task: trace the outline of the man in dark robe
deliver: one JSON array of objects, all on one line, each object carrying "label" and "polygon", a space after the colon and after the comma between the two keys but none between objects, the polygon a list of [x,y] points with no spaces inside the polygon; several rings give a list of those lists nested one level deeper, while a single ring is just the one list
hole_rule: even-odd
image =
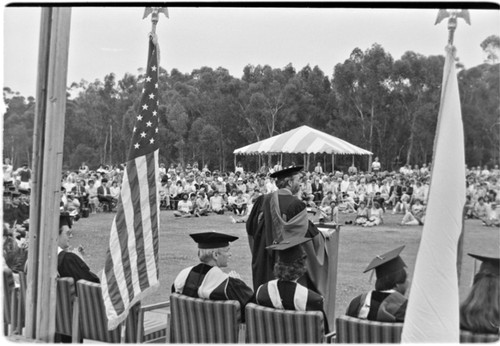
[{"label": "man in dark robe", "polygon": [[82,258],[83,249],[78,248],[76,253],[68,250],[70,246],[69,242],[72,236],[71,230],[72,226],[72,221],[69,213],[62,213],[60,217],[59,235],[58,242],[58,264],[57,269],[60,277],[72,277],[76,283],[77,281],[82,279],[96,283],[100,283],[99,277],[91,271],[87,264],[86,264]]},{"label": "man in dark robe", "polygon": [[[82,255],[83,249],[78,248],[76,253],[69,250],[70,245],[69,243],[72,236],[71,230],[72,226],[72,220],[70,215],[66,212],[60,214],[59,228],[58,249],[58,260],[57,269],[59,277],[72,277],[74,280],[76,290],[76,283],[81,279],[97,283],[100,283],[99,277],[91,271],[87,264],[83,260]],[[55,336],[55,342],[70,343],[72,342],[72,336],[56,333]],[[82,338],[79,342],[83,342]]]},{"label": "man in dark robe", "polygon": [[375,321],[384,322],[404,322],[405,314],[408,300],[404,295],[408,286],[407,273],[405,269],[406,265],[399,255],[405,246],[401,246],[380,256],[376,256],[365,270],[364,272],[375,270],[377,279],[375,285],[375,290],[359,295],[351,301],[346,311],[346,315],[353,317]]},{"label": "man in dark robe", "polygon": [[305,203],[296,196],[300,193],[300,172],[303,166],[292,166],[271,174],[271,178],[275,178],[278,191],[257,197],[247,221],[246,227],[252,256],[252,273],[254,289],[274,279],[274,265],[277,260],[277,255],[265,247],[287,240],[291,240],[295,238],[311,238],[312,242],[302,245],[307,255],[307,272],[298,279],[299,283],[325,297],[330,290],[329,283],[330,272],[327,249],[325,245],[325,236],[308,218]]},{"label": "man in dark robe", "polygon": [[213,300],[237,300],[240,304],[242,315],[245,309],[245,305],[249,302],[253,295],[253,291],[240,279],[238,274],[234,272],[227,274],[220,269],[227,266],[228,260],[231,255],[229,243],[239,238],[216,232],[202,232],[204,233],[189,234],[198,245],[198,256],[201,263],[184,269],[178,274],[174,281],[172,288],[172,292],[178,293],[196,298],[201,298]]}]

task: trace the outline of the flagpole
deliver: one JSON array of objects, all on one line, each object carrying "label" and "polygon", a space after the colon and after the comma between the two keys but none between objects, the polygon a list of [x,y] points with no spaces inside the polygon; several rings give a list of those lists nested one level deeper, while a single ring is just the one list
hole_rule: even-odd
[{"label": "flagpole", "polygon": [[25,336],[29,339],[34,339],[46,342],[53,342],[55,330],[56,301],[57,245],[59,223],[60,181],[55,177],[59,177],[62,170],[62,161],[66,99],[67,71],[70,34],[71,7],[54,7],[52,8],[42,8],[40,32],[37,86],[37,104],[35,118],[35,128],[33,144],[33,168],[34,172],[32,184],[30,210],[30,230],[26,301],[26,321]]}]

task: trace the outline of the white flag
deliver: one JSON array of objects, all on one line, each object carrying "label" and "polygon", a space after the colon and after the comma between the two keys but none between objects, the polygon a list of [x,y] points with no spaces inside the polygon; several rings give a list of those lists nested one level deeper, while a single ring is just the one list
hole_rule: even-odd
[{"label": "white flag", "polygon": [[455,67],[455,51],[453,46],[447,46],[447,51],[444,69],[440,108],[434,146],[434,152],[429,195],[421,242],[417,256],[402,336],[402,343],[459,343],[459,300],[457,266],[457,246],[462,229],[463,213],[466,192],[465,179],[464,139],[457,77]]}]

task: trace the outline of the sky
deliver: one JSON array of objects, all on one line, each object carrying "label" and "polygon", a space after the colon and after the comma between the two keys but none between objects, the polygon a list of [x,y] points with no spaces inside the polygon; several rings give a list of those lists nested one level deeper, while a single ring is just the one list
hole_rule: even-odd
[{"label": "sky", "polygon": [[[269,65],[274,68],[282,68],[291,63],[297,71],[308,65],[318,67],[331,79],[336,64],[343,63],[355,48],[365,51],[375,43],[379,44],[397,61],[407,50],[426,55],[443,55],[448,36],[447,19],[435,26],[438,8],[403,9],[397,8],[347,8],[343,7],[317,8],[296,8],[242,7],[224,8],[203,6],[201,7],[168,7],[169,19],[161,14],[157,27],[161,56],[161,66],[170,72],[174,67],[185,74],[203,66],[226,68],[233,77],[240,78],[246,65]],[[108,7],[95,5],[91,7],[73,7],[71,15],[70,43],[68,69],[68,85],[83,80],[91,82],[113,72],[119,80],[127,73],[138,74],[138,69],[146,66],[148,34],[151,30],[151,16],[143,20],[144,7]],[[3,7],[3,87],[8,87],[24,96],[35,96],[40,18],[40,7]],[[460,18],[454,41],[460,61],[468,68],[482,64],[485,56],[479,44],[489,35],[500,35],[500,14],[498,10],[470,9],[471,26]]]}]

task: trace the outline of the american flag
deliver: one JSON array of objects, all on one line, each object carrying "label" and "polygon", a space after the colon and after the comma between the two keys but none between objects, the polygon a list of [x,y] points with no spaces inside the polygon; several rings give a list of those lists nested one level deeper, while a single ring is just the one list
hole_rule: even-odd
[{"label": "american flag", "polygon": [[158,127],[158,50],[155,36],[150,34],[147,69],[141,101],[134,126],[131,146],[123,177],[123,181],[116,214],[111,227],[109,245],[106,256],[105,265],[101,281],[102,293],[108,319],[108,329],[113,330],[127,317],[129,308],[159,286],[158,253],[159,208],[158,197],[159,169],[158,164],[159,138]]}]

